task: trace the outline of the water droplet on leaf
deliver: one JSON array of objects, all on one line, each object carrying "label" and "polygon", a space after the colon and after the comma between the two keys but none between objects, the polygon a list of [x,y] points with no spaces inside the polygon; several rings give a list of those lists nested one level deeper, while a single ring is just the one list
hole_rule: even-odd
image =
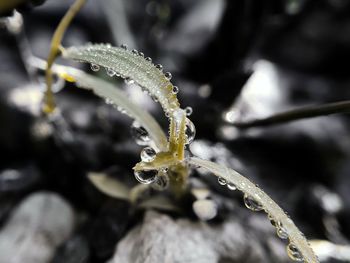
[{"label": "water droplet on leaf", "polygon": [[144,162],[150,162],[154,160],[156,156],[156,151],[151,147],[145,147],[141,152],[141,160]]},{"label": "water droplet on leaf", "polygon": [[189,106],[185,108],[186,116],[190,116],[193,112],[193,111],[192,107],[189,107]]},{"label": "water droplet on leaf", "polygon": [[196,130],[194,125],[190,120],[186,118],[186,128],[185,132],[187,139],[186,145],[187,144],[191,144],[194,139],[196,134]]},{"label": "water droplet on leaf", "polygon": [[173,86],[172,92],[173,94],[177,94],[179,92],[179,88],[177,86]]},{"label": "water droplet on leaf", "polygon": [[162,71],[163,70],[163,66],[161,64],[157,64],[155,67],[159,70]]},{"label": "water droplet on leaf", "polygon": [[158,172],[157,170],[143,170],[141,171],[135,171],[134,173],[135,177],[140,183],[145,184],[149,184],[153,183],[156,179]]},{"label": "water droplet on leaf", "polygon": [[227,186],[228,189],[233,191],[237,189],[236,185],[232,183],[228,183]]},{"label": "water droplet on leaf", "polygon": [[292,260],[297,261],[302,261],[304,260],[302,255],[298,248],[292,243],[288,243],[290,244],[287,247],[287,251],[288,255]]},{"label": "water droplet on leaf", "polygon": [[92,71],[96,72],[100,70],[100,66],[96,64],[91,63],[90,67]]},{"label": "water droplet on leaf", "polygon": [[289,237],[287,232],[285,228],[283,227],[282,223],[278,222],[276,226],[276,232],[278,237],[282,239],[287,239]]},{"label": "water droplet on leaf", "polygon": [[167,80],[171,80],[172,76],[173,75],[169,72],[166,72],[164,75]]},{"label": "water droplet on leaf", "polygon": [[221,185],[223,185],[223,186],[227,184],[226,178],[225,180],[223,177],[219,177],[218,179],[218,183]]},{"label": "water droplet on leaf", "polygon": [[130,78],[125,78],[125,83],[129,85],[133,84],[134,82],[134,80]]},{"label": "water droplet on leaf", "polygon": [[106,72],[108,76],[113,77],[116,73],[113,69],[109,68],[106,68]]},{"label": "water droplet on leaf", "polygon": [[247,208],[253,211],[261,211],[263,209],[262,205],[253,198],[250,196],[246,194],[244,196],[244,203]]}]

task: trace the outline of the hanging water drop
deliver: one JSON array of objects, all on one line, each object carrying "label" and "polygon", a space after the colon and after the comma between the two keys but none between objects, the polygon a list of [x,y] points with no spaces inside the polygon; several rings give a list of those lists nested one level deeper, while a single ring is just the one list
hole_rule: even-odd
[{"label": "hanging water drop", "polygon": [[111,105],[113,104],[113,101],[111,99],[107,98],[106,97],[105,102],[106,104]]},{"label": "hanging water drop", "polygon": [[126,84],[130,85],[134,83],[134,80],[128,77],[126,78],[124,79],[126,80],[124,80]]},{"label": "hanging water drop", "polygon": [[244,194],[244,203],[247,208],[253,211],[261,211],[263,209],[262,205],[253,198],[250,196],[246,194]]},{"label": "hanging water drop", "polygon": [[228,183],[227,186],[228,189],[233,191],[237,189],[236,185],[232,183]]},{"label": "hanging water drop", "polygon": [[122,44],[120,47],[125,50],[127,50],[127,48],[128,48],[126,44]]},{"label": "hanging water drop", "polygon": [[196,130],[194,125],[187,117],[186,119],[186,128],[185,132],[187,139],[186,145],[187,144],[191,144],[194,139],[196,134]]},{"label": "hanging water drop", "polygon": [[140,183],[145,184],[149,184],[153,183],[156,179],[158,172],[157,170],[143,170],[141,171],[135,171],[134,173],[135,177]]},{"label": "hanging water drop", "polygon": [[108,76],[112,77],[117,74],[116,73],[113,69],[110,68],[106,68],[106,72]]},{"label": "hanging water drop", "polygon": [[133,49],[132,52],[134,55],[138,55],[140,53],[135,49]]},{"label": "hanging water drop", "polygon": [[148,134],[147,130],[143,127],[137,122],[136,121],[132,123],[131,129],[131,133],[135,140],[137,144],[141,145],[145,145],[149,144],[150,140],[149,134]]},{"label": "hanging water drop", "polygon": [[152,62],[152,59],[150,57],[146,57],[145,60],[149,62]]},{"label": "hanging water drop", "polygon": [[292,260],[297,261],[304,261],[303,257],[301,253],[297,247],[292,243],[288,243],[290,244],[287,247],[287,251],[288,255]]},{"label": "hanging water drop", "polygon": [[282,223],[278,222],[276,226],[276,233],[279,238],[283,239],[287,239],[289,237],[287,232],[285,228],[283,227]]},{"label": "hanging water drop", "polygon": [[163,66],[161,64],[157,64],[155,67],[159,70],[162,71],[163,70]]},{"label": "hanging water drop", "polygon": [[228,184],[227,183],[226,179],[222,177],[218,177],[218,182],[219,184],[224,186],[224,185]]},{"label": "hanging water drop", "polygon": [[91,63],[90,67],[92,71],[96,72],[100,70],[100,66],[96,64]]},{"label": "hanging water drop", "polygon": [[172,92],[173,94],[177,94],[179,92],[179,88],[177,86],[173,86]]},{"label": "hanging water drop", "polygon": [[144,57],[144,53],[142,52],[138,52],[138,55],[142,57]]},{"label": "hanging water drop", "polygon": [[156,156],[156,151],[151,147],[145,147],[141,152],[141,160],[144,162],[150,162],[154,160]]},{"label": "hanging water drop", "polygon": [[171,80],[172,76],[173,75],[169,72],[166,72],[164,75],[167,80]]},{"label": "hanging water drop", "polygon": [[193,112],[193,111],[192,107],[189,107],[189,106],[185,108],[185,110],[186,116],[190,116]]}]

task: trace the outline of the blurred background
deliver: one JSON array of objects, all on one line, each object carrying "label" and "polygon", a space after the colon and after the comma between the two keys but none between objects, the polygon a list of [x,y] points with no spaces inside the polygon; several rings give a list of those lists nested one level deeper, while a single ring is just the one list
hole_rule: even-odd
[{"label": "blurred background", "polygon": [[[189,150],[193,154],[231,167],[257,183],[280,205],[284,208],[308,239],[312,240],[321,262],[350,262],[350,124],[348,115],[342,114],[302,120],[265,127],[237,129],[233,122],[265,117],[284,111],[307,105],[317,105],[349,99],[350,21],[350,2],[346,0],[177,0],[88,0],[67,31],[63,41],[65,47],[82,45],[88,42],[118,45],[127,44],[129,48],[141,51],[172,73],[172,82],[179,87],[180,105],[193,107],[191,118],[196,127],[197,135]],[[54,83],[60,118],[52,122],[40,113],[40,108],[45,85],[42,72],[27,61],[32,57],[47,58],[53,32],[73,1],[36,0],[18,1],[1,0],[0,5],[0,155],[0,263],[18,262],[35,263],[155,262],[218,263],[251,262],[290,262],[285,252],[285,242],[277,237],[265,214],[254,213],[245,208],[240,194],[220,186],[215,178],[202,172],[193,171],[189,182],[192,188],[207,189],[216,209],[214,218],[203,224],[199,212],[192,209],[197,196],[190,190],[179,200],[172,200],[182,213],[160,209],[142,208],[108,196],[96,189],[86,177],[89,172],[101,172],[121,181],[130,187],[137,185],[131,168],[139,161],[142,148],[136,144],[130,133],[131,120],[91,93],[58,79]],[[167,121],[160,107],[133,85],[127,85],[119,79],[108,77],[103,70],[93,73],[87,65],[58,59],[57,63],[74,66],[112,82],[127,92],[132,100],[150,112],[167,129]]]}]

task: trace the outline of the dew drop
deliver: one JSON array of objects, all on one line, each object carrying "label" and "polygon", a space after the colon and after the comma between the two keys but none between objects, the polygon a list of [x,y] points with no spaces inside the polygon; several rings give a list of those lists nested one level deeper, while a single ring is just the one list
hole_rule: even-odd
[{"label": "dew drop", "polygon": [[276,226],[276,232],[278,237],[282,239],[287,239],[289,237],[287,232],[285,228],[283,227],[282,223],[278,222]]},{"label": "dew drop", "polygon": [[107,98],[106,97],[105,102],[106,104],[111,105],[113,104],[113,101],[111,99]]},{"label": "dew drop", "polygon": [[171,80],[172,76],[173,75],[169,72],[166,72],[164,75],[167,80]]},{"label": "dew drop", "polygon": [[236,185],[232,183],[228,183],[227,186],[228,189],[233,191],[237,189]]},{"label": "dew drop", "polygon": [[156,179],[158,172],[157,170],[142,170],[140,171],[135,171],[134,173],[135,177],[140,183],[145,184],[149,184],[153,183]]},{"label": "dew drop", "polygon": [[112,77],[117,74],[116,73],[113,69],[110,68],[106,68],[106,72],[108,76]]},{"label": "dew drop", "polygon": [[156,156],[156,151],[151,147],[145,147],[141,152],[141,160],[144,162],[150,162],[154,160]]},{"label": "dew drop", "polygon": [[139,124],[139,123],[135,121],[132,125],[131,128],[131,133],[135,140],[137,144],[142,145],[146,145],[150,142],[150,138],[148,133],[146,129]]},{"label": "dew drop", "polygon": [[126,78],[124,79],[126,80],[124,80],[126,84],[130,85],[134,83],[134,80],[128,77]]},{"label": "dew drop", "polygon": [[193,112],[193,111],[192,107],[189,107],[189,106],[185,108],[185,110],[186,116],[190,116]]},{"label": "dew drop", "polygon": [[162,71],[163,70],[163,66],[161,64],[157,64],[155,67],[159,70]]},{"label": "dew drop", "polygon": [[290,244],[287,247],[287,251],[288,255],[292,260],[297,261],[302,261],[304,260],[302,255],[298,248],[292,243],[288,243]]},{"label": "dew drop", "polygon": [[122,44],[120,47],[125,50],[127,50],[127,48],[128,48],[126,44]]},{"label": "dew drop", "polygon": [[132,52],[134,55],[138,55],[139,52],[135,49],[133,49]]},{"label": "dew drop", "polygon": [[145,60],[149,62],[152,62],[152,59],[150,57],[146,57]]},{"label": "dew drop", "polygon": [[196,134],[196,130],[194,125],[190,120],[186,118],[186,128],[185,133],[187,137],[187,140],[186,144],[191,144],[194,139]]},{"label": "dew drop", "polygon": [[223,177],[218,177],[218,182],[219,184],[224,186],[225,185],[227,184],[226,178],[225,180]]},{"label": "dew drop", "polygon": [[91,63],[90,66],[91,70],[95,72],[99,71],[100,70],[100,66],[96,64]]},{"label": "dew drop", "polygon": [[127,114],[127,111],[123,108],[119,106],[118,105],[117,110],[123,114]]},{"label": "dew drop", "polygon": [[172,92],[173,94],[177,94],[179,92],[179,88],[177,86],[173,86]]},{"label": "dew drop", "polygon": [[246,194],[244,194],[244,203],[247,208],[253,211],[261,211],[263,209],[262,205],[253,198],[250,196]]},{"label": "dew drop", "polygon": [[142,57],[144,57],[144,53],[142,52],[138,52],[138,55]]}]

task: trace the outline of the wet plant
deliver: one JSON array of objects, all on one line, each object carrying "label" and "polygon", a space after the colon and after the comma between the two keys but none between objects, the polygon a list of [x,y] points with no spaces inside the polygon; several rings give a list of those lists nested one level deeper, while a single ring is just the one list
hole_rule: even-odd
[{"label": "wet plant", "polygon": [[[171,83],[172,74],[164,71],[161,65],[153,63],[151,58],[145,57],[143,53],[136,50],[128,50],[127,46],[113,47],[108,44],[87,44],[83,46],[66,48],[59,45],[65,30],[74,16],[83,5],[85,0],[77,0],[62,20],[55,33],[52,41],[50,54],[46,64],[41,60],[31,61],[38,67],[45,68],[47,87],[43,103],[43,111],[49,115],[54,113],[56,108],[52,91],[52,75],[54,74],[70,82],[74,82],[77,87],[91,90],[118,110],[134,119],[132,131],[138,144],[146,146],[141,153],[141,161],[133,167],[135,178],[142,184],[135,189],[131,190],[118,182],[108,177],[94,174],[89,175],[92,182],[105,193],[114,197],[134,201],[137,197],[139,192],[150,186],[159,190],[169,189],[176,196],[181,196],[188,186],[188,178],[191,170],[202,167],[218,178],[219,184],[233,191],[237,190],[243,193],[243,198],[245,206],[252,211],[265,211],[280,238],[288,240],[287,253],[292,260],[314,263],[318,261],[306,238],[295,225],[289,216],[258,186],[234,170],[200,158],[187,156],[186,151],[188,146],[194,139],[196,131],[194,125],[190,119],[192,108],[182,108],[176,96],[180,89]],[[127,84],[134,83],[141,87],[143,91],[160,104],[169,121],[168,136],[164,133],[156,120],[136,104],[132,103],[123,92],[117,89],[110,83],[73,68],[54,64],[54,60],[59,54],[64,58],[90,64],[91,70],[95,72],[104,69],[107,75],[124,79]]]}]

